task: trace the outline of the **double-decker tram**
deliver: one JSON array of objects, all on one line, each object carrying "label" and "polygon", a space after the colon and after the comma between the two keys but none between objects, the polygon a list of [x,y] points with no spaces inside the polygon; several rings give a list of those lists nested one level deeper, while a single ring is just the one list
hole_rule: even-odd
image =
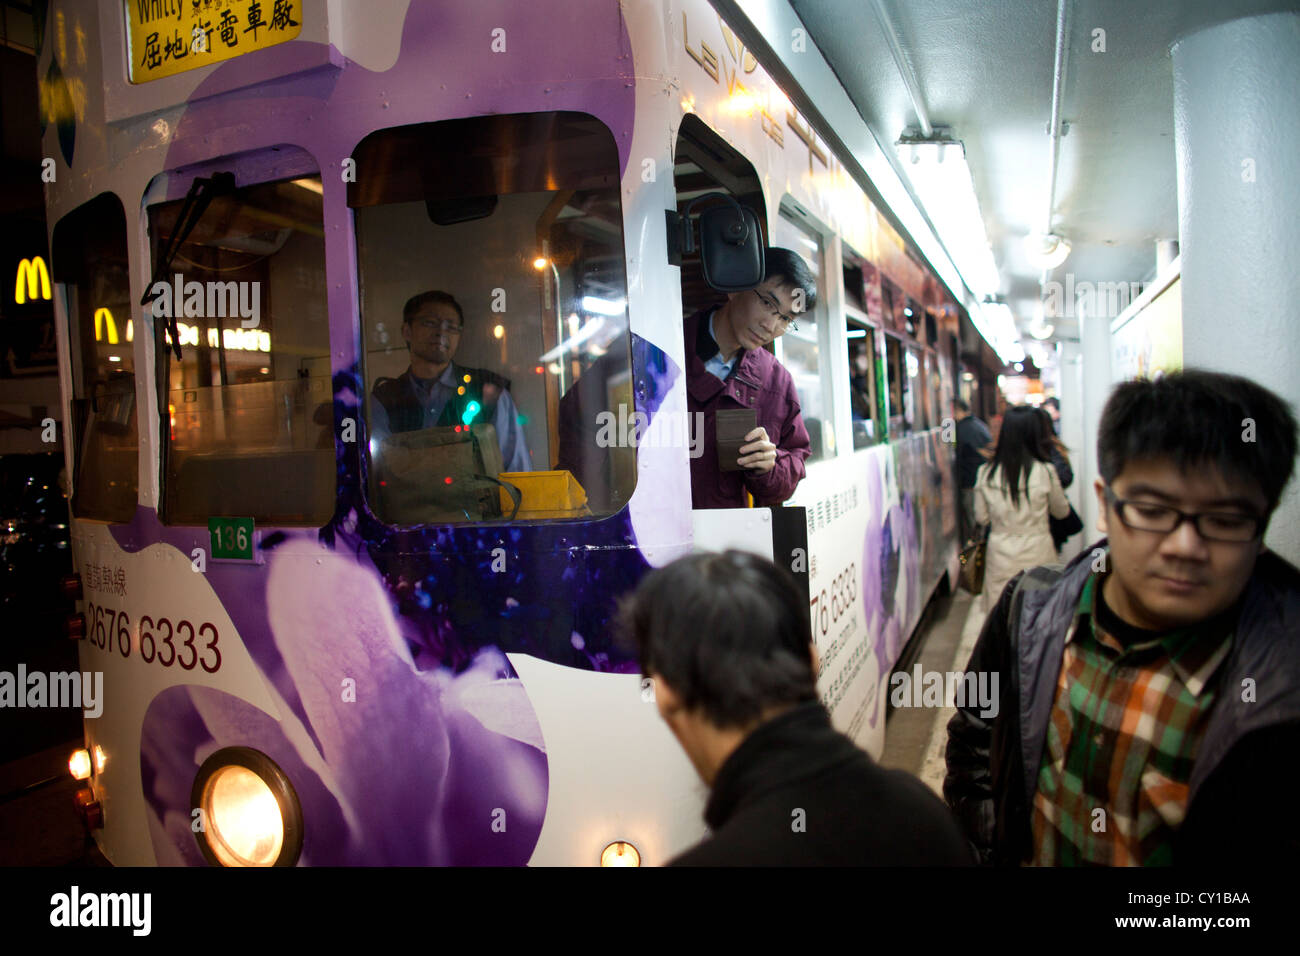
[{"label": "double-decker tram", "polygon": [[[806,581],[823,698],[837,725],[873,754],[883,747],[886,681],[928,598],[956,561],[955,493],[942,421],[950,414],[964,311],[726,22],[705,0],[327,4],[323,2],[50,3],[40,51],[46,154],[56,161],[48,203],[85,669],[104,672],[104,712],[85,722],[81,801],[103,854],[115,864],[659,864],[701,837],[703,787],[659,718],[631,651],[611,633],[616,604],[646,572],[694,549],[748,548],[770,556]],[[817,274],[819,301],[773,348],[794,377],[813,449],[805,477],[785,507],[693,511],[682,317],[723,297],[705,282],[700,253],[681,251],[681,216],[736,206],[753,211],[762,243],[797,250]],[[406,388],[448,388],[443,417],[406,428]],[[450,357],[451,378],[420,380],[417,356]]]}]

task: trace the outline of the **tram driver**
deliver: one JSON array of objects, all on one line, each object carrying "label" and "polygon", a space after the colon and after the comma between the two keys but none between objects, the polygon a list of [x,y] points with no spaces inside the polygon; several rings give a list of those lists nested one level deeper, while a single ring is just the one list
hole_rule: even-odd
[{"label": "tram driver", "polygon": [[380,378],[372,389],[371,432],[379,440],[392,433],[461,424],[474,402],[480,410],[469,417],[494,424],[505,472],[532,471],[531,457],[507,379],[489,370],[461,366],[453,362],[465,324],[463,308],[450,293],[434,289],[412,296],[403,307],[402,333],[411,355],[408,369],[397,378]]},{"label": "tram driver", "polygon": [[[765,278],[755,289],[729,294],[725,304],[696,312],[685,321],[688,411],[704,415],[703,453],[691,459],[692,500],[695,509],[745,507],[747,490],[758,505],[777,505],[789,498],[805,475],[805,461],[811,453],[810,437],[802,419],[798,395],[791,374],[765,347],[795,326],[797,313],[811,311],[817,302],[816,279],[801,257],[787,248],[769,247],[765,253]],[[727,461],[719,460],[718,443],[727,444]],[[742,410],[753,410],[747,420]],[[730,452],[737,454],[732,465]]]}]

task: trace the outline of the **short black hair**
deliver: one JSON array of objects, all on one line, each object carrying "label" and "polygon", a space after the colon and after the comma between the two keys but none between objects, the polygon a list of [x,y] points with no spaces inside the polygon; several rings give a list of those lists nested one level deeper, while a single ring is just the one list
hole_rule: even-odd
[{"label": "short black hair", "polygon": [[765,251],[765,281],[777,277],[782,285],[789,286],[796,290],[802,290],[804,301],[800,312],[810,312],[815,308],[818,298],[816,279],[805,261],[796,253],[789,249],[778,247],[768,247]]},{"label": "short black hair", "polygon": [[1105,405],[1099,426],[1097,449],[1100,475],[1109,485],[1131,461],[1168,459],[1186,473],[1210,464],[1226,477],[1234,477],[1259,486],[1267,502],[1266,515],[1273,513],[1294,470],[1297,447],[1297,421],[1288,404],[1274,393],[1243,377],[1199,369],[1186,369],[1151,380],[1141,379],[1117,385]]},{"label": "short black hair", "polygon": [[958,397],[954,399],[954,406],[959,410],[965,412],[970,412],[970,405],[963,399]]},{"label": "short black hair", "polygon": [[403,323],[410,322],[415,313],[428,304],[450,305],[457,312],[462,327],[465,322],[463,309],[456,299],[449,293],[439,290],[432,290],[417,294],[408,299],[403,308]]},{"label": "short black hair", "polygon": [[808,603],[789,573],[763,558],[731,549],[723,553],[703,553],[686,556],[648,574],[619,608],[620,637],[636,645],[643,675],[660,675],[681,698],[688,710],[698,708],[716,728],[741,728],[757,720],[765,709],[816,700]]},{"label": "short black hair", "polygon": [[1047,398],[1043,403],[1044,409],[1048,406],[1055,407],[1059,413],[1060,408],[1059,399],[1055,396]]}]

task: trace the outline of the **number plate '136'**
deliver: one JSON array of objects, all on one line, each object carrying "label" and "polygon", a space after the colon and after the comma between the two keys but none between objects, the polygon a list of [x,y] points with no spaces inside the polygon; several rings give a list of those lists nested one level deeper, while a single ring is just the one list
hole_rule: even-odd
[{"label": "number plate '136'", "polygon": [[254,522],[252,518],[231,517],[209,518],[209,526],[212,558],[219,560],[255,560],[254,547]]}]

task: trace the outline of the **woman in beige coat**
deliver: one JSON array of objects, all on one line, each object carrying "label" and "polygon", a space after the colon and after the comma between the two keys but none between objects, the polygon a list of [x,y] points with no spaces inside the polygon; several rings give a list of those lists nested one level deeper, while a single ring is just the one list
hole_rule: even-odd
[{"label": "woman in beige coat", "polygon": [[1018,405],[1006,410],[993,459],[979,468],[975,490],[976,522],[992,524],[987,545],[983,600],[986,613],[994,606],[1009,580],[1022,570],[1036,565],[1058,563],[1057,553],[1049,528],[1048,513],[1061,519],[1069,514],[1069,506],[1056,471],[1050,463],[1050,449],[1046,447],[1034,408]]}]

